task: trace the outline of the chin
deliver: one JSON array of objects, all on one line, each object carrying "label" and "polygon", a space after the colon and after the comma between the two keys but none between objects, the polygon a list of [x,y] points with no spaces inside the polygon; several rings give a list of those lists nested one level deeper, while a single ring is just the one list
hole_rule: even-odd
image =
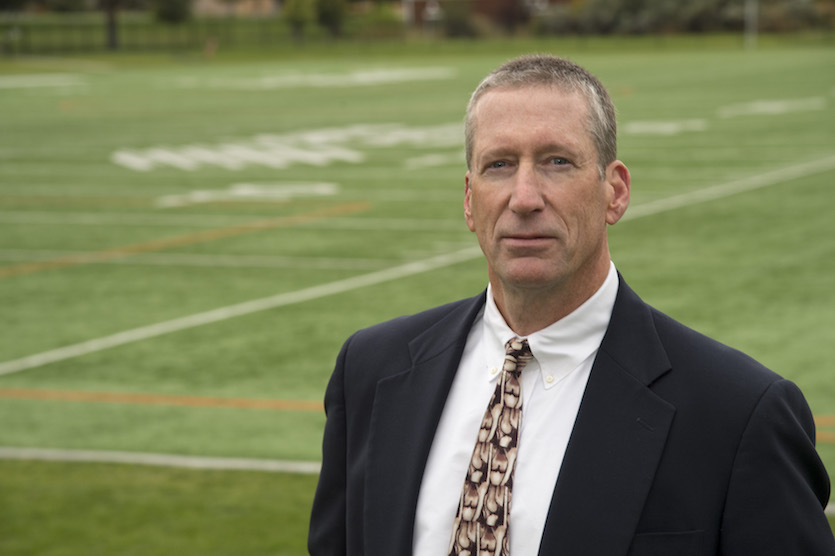
[{"label": "chin", "polygon": [[533,265],[527,264],[521,267],[508,269],[501,278],[503,282],[511,286],[518,288],[532,289],[545,288],[559,282],[559,277],[552,267],[545,268],[541,265]]}]

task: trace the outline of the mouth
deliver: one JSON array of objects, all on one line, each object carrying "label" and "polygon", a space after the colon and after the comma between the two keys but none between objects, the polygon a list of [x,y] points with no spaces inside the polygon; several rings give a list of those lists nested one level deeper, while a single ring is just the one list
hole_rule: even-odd
[{"label": "mouth", "polygon": [[529,240],[538,239],[547,239],[549,236],[543,234],[535,233],[517,233],[513,234],[509,234],[504,237],[507,239]]},{"label": "mouth", "polygon": [[541,247],[554,242],[554,238],[555,237],[537,234],[515,234],[504,236],[501,240],[510,247],[528,248]]},{"label": "mouth", "polygon": [[553,239],[555,235],[554,233],[546,231],[530,230],[532,231],[519,231],[507,232],[500,234],[503,239],[520,240],[530,240],[549,239]]}]

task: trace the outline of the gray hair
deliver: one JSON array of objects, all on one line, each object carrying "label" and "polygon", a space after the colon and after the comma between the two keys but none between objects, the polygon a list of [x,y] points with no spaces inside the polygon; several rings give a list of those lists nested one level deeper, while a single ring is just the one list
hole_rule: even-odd
[{"label": "gray hair", "polygon": [[515,88],[529,86],[554,86],[565,92],[580,92],[587,101],[589,116],[589,131],[597,151],[599,172],[602,180],[606,167],[617,158],[617,132],[615,111],[614,106],[606,89],[596,77],[580,66],[565,59],[549,55],[528,55],[511,60],[490,73],[479,85],[471,96],[466,112],[465,129],[466,161],[470,170],[476,123],[474,114],[476,105],[483,95],[491,90],[499,88]]}]

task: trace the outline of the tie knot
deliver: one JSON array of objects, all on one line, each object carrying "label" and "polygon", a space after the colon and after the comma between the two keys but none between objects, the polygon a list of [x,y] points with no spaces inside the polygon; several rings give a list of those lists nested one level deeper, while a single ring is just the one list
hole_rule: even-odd
[{"label": "tie knot", "polygon": [[526,365],[533,357],[527,340],[514,337],[505,344],[506,352],[505,361],[502,369],[507,372],[521,373]]}]

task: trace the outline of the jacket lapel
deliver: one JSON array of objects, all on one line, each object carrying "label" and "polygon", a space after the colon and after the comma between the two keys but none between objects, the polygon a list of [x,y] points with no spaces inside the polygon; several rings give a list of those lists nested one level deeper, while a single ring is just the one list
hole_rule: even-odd
[{"label": "jacket lapel", "polygon": [[622,280],[610,325],[594,364],[569,443],[554,493],[539,553],[543,555],[558,554],[577,554],[615,556],[627,553],[667,438],[676,408],[654,394],[647,386],[670,370],[670,365],[654,327],[651,310]]},{"label": "jacket lapel", "polygon": [[409,555],[411,551],[416,505],[423,473],[437,425],[439,421],[473,322],[485,299],[483,294],[470,300],[460,309],[448,315],[409,344],[413,364],[411,368],[380,381],[377,386],[371,418],[366,490],[366,524],[375,524],[373,531],[365,530],[366,556]]}]

